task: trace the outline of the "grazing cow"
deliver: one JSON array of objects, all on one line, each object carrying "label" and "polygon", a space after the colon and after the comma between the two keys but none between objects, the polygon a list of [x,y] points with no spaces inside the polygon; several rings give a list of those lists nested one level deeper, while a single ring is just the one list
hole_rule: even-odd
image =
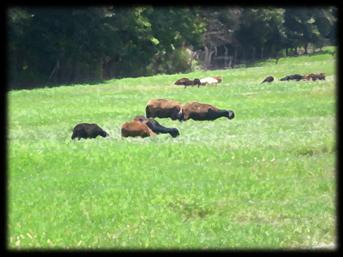
[{"label": "grazing cow", "polygon": [[208,77],[200,79],[200,83],[203,85],[210,84],[210,85],[212,84],[217,85],[219,82],[220,81],[216,78],[212,77]]},{"label": "grazing cow", "polygon": [[266,82],[270,83],[274,81],[274,77],[273,76],[269,76],[265,78],[261,83],[261,84]]},{"label": "grazing cow", "polygon": [[198,85],[199,88],[201,84],[201,83],[200,79],[197,78],[193,80],[193,85]]},{"label": "grazing cow", "polygon": [[317,79],[320,80],[325,80],[325,74],[323,73],[315,74],[311,73],[309,74],[304,76],[304,79],[307,80],[311,80],[316,81]]},{"label": "grazing cow", "polygon": [[185,88],[184,86],[185,89],[187,86],[193,86],[198,85],[199,88],[201,84],[201,83],[199,79],[196,78],[196,79],[188,81],[185,81],[184,84]]},{"label": "grazing cow", "polygon": [[218,83],[220,83],[222,82],[222,77],[218,76],[216,76],[212,77],[218,81]]},{"label": "grazing cow", "polygon": [[187,78],[182,78],[178,80],[173,84],[178,85],[185,85],[185,83],[189,83],[191,80]]},{"label": "grazing cow", "polygon": [[154,133],[158,134],[162,133],[163,134],[169,133],[172,137],[176,137],[180,135],[179,131],[175,128],[169,128],[165,127],[160,124],[155,120],[152,118],[146,118],[145,116],[139,115],[141,116],[137,116],[133,119],[136,121],[138,121],[148,126]]},{"label": "grazing cow", "polygon": [[314,80],[315,81],[316,80],[315,75],[316,74],[311,73],[310,74],[304,75],[304,80]]},{"label": "grazing cow", "polygon": [[233,119],[235,115],[233,111],[229,110],[222,110],[208,104],[204,104],[196,102],[192,102],[182,106],[181,120],[185,121],[189,119],[198,120],[214,120],[221,117],[226,117],[229,119]]},{"label": "grazing cow", "polygon": [[326,77],[324,73],[320,73],[315,75],[318,77],[316,78],[320,80],[325,80]]},{"label": "grazing cow", "polygon": [[295,75],[290,75],[280,79],[280,81],[296,80],[297,81],[304,79],[304,76],[299,74],[293,74]]},{"label": "grazing cow", "polygon": [[181,110],[181,104],[178,102],[173,100],[161,99],[153,99],[148,101],[146,108],[146,117],[149,118],[153,118],[157,117],[162,118],[170,118],[173,120],[177,120],[181,114],[180,112]]},{"label": "grazing cow", "polygon": [[186,86],[191,86],[198,85],[198,87],[201,85],[200,80],[196,78],[197,79],[191,80],[187,78],[183,78],[178,80],[175,82],[175,85],[184,85],[186,89]]},{"label": "grazing cow", "polygon": [[80,123],[75,126],[73,130],[73,135],[72,133],[71,139],[78,138],[79,140],[82,138],[97,138],[95,137],[100,136],[105,137],[110,135],[102,129],[96,124],[82,123]]},{"label": "grazing cow", "polygon": [[122,125],[121,129],[121,133],[122,137],[146,137],[154,136],[155,134],[147,125],[139,121],[135,120],[129,122],[127,122]]}]

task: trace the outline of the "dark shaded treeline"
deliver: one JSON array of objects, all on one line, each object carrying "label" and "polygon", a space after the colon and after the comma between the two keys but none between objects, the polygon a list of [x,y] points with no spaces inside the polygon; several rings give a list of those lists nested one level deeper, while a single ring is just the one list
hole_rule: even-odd
[{"label": "dark shaded treeline", "polygon": [[302,47],[307,53],[309,46],[319,48],[328,44],[335,44],[336,32],[337,9],[333,7],[322,8],[262,8],[204,7],[161,7],[141,6],[129,8],[105,7],[71,8],[35,8],[31,7],[9,8],[7,14],[8,50],[8,76],[9,88],[22,88],[73,83],[93,82],[112,78],[131,77],[161,73],[189,72],[196,63],[206,69],[215,68],[226,68],[259,59],[295,54],[298,47]]}]

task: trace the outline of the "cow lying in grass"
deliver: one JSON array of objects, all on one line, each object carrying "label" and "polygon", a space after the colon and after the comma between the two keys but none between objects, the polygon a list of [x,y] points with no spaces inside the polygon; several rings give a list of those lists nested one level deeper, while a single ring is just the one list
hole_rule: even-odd
[{"label": "cow lying in grass", "polygon": [[79,140],[82,138],[95,138],[98,136],[106,137],[110,135],[106,132],[96,124],[83,123],[79,123],[81,124],[78,124],[74,127],[73,132],[71,138],[72,139],[78,138]]},{"label": "cow lying in grass", "polygon": [[304,76],[299,74],[296,74],[292,75],[286,76],[280,79],[280,81],[285,81],[294,80],[299,81],[304,79]]},{"label": "cow lying in grass", "polygon": [[196,78],[197,79],[191,80],[187,78],[183,78],[178,80],[173,84],[178,85],[184,85],[185,89],[188,86],[193,86],[198,85],[198,88],[201,84],[200,80]]},{"label": "cow lying in grass", "polygon": [[310,80],[314,81],[319,80],[325,80],[325,74],[323,73],[316,74],[312,73],[309,74],[304,76],[305,81],[306,80]]},{"label": "cow lying in grass", "polygon": [[185,121],[189,119],[198,120],[213,120],[217,119],[221,117],[226,117],[229,119],[233,119],[235,115],[233,111],[229,110],[222,110],[208,104],[204,104],[196,102],[192,102],[186,104],[182,106],[181,116],[179,120],[181,121]]},{"label": "cow lying in grass", "polygon": [[206,84],[212,85],[216,85],[222,81],[222,78],[220,77],[208,77],[200,79],[201,86],[202,85],[208,85]]},{"label": "cow lying in grass", "polygon": [[195,79],[192,81],[185,82],[184,84],[185,88],[184,86],[185,89],[187,86],[193,86],[198,85],[196,86],[200,87],[201,83],[199,79],[195,78],[197,79]]},{"label": "cow lying in grass", "polygon": [[163,118],[172,118],[170,119],[175,120],[179,119],[181,108],[181,104],[178,102],[173,100],[161,99],[153,99],[148,101],[146,108],[146,117],[149,118],[156,118],[154,117]]},{"label": "cow lying in grass", "polygon": [[121,129],[121,133],[123,137],[147,137],[154,136],[157,134],[164,133],[164,134],[168,133],[169,134],[173,137],[175,137],[179,136],[179,131],[175,128],[168,128],[163,126],[156,121],[154,119],[150,118],[149,119],[143,116],[136,116],[133,121],[127,122],[123,125]]},{"label": "cow lying in grass", "polygon": [[220,83],[222,82],[222,77],[218,76],[216,76],[212,77],[218,81],[218,83]]},{"label": "cow lying in grass", "polygon": [[265,82],[270,83],[274,81],[274,77],[273,76],[269,76],[265,78],[261,83],[262,84],[263,83],[267,83]]},{"label": "cow lying in grass", "polygon": [[190,79],[186,78],[182,78],[178,80],[173,84],[178,85],[184,85],[185,81],[186,82],[192,81]]}]

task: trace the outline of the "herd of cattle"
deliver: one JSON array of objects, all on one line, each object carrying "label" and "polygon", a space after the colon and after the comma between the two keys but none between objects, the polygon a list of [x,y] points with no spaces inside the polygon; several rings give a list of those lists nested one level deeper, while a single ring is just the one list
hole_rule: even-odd
[{"label": "herd of cattle", "polygon": [[[319,80],[325,80],[325,75],[326,74],[322,73],[317,74],[311,73],[310,74],[304,75],[297,74],[291,75],[286,76],[280,79],[280,81],[285,81],[294,80],[298,81],[303,80],[310,80],[314,81]],[[261,83],[261,84],[267,82],[269,83],[274,81],[274,77],[272,76],[267,76]]]},{"label": "herd of cattle", "polygon": [[[162,118],[169,118],[173,120],[186,121],[190,119],[195,120],[214,120],[222,117],[226,117],[229,119],[233,119],[235,115],[232,110],[219,109],[211,105],[197,102],[193,102],[182,104],[174,100],[162,99],[152,99],[147,103],[145,116],[141,115],[136,117],[132,120],[123,124],[121,128],[121,133],[122,137],[147,137],[162,133],[163,134],[169,134],[173,137],[178,137],[180,134],[177,128],[168,128],[163,126],[154,119],[155,117]],[[96,124],[82,123],[75,126],[73,130],[72,139],[79,138],[77,139],[86,138],[95,138],[98,136],[106,137],[110,135]]]},{"label": "herd of cattle", "polygon": [[[229,119],[233,119],[235,115],[232,110],[219,109],[211,105],[197,102],[193,102],[182,104],[174,100],[160,99],[152,99],[147,104],[145,109],[146,115],[135,116],[131,121],[124,123],[121,128],[121,133],[122,137],[149,137],[158,134],[168,134],[173,137],[178,137],[180,134],[177,128],[168,128],[163,126],[154,119],[155,117],[162,118],[169,118],[173,120],[185,121],[190,119],[197,120],[214,120],[224,116]],[[84,123],[80,123],[74,127],[71,139],[91,138],[95,138],[98,136],[106,137],[110,135],[96,124]],[[222,77],[208,77],[200,79],[197,78],[192,80],[187,78],[182,78],[176,81],[175,85],[193,86],[196,85],[199,87],[203,85],[216,85],[222,81]],[[312,73],[306,75],[294,74],[281,78],[280,81],[298,80],[310,80],[314,81],[319,80],[325,80],[325,74],[323,73],[316,74]],[[262,82],[262,83],[274,81],[274,77],[268,75]]]}]

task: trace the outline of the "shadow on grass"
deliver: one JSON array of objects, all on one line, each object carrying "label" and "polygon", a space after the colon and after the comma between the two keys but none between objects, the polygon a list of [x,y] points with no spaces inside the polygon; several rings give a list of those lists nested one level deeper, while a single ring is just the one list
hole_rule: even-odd
[{"label": "shadow on grass", "polygon": [[168,205],[172,210],[178,212],[182,217],[183,221],[186,221],[190,219],[204,218],[214,213],[215,212],[211,209],[205,206],[203,206],[195,201],[182,199],[178,199],[173,202],[169,202]]},{"label": "shadow on grass", "polygon": [[300,155],[308,156],[312,156],[321,154],[330,153],[334,153],[335,151],[334,147],[333,146],[329,146],[323,145],[325,146],[315,147],[314,148],[308,147],[304,147],[300,149],[299,149],[295,152]]},{"label": "shadow on grass", "polygon": [[20,90],[24,89],[29,90],[33,89],[52,88],[63,86],[67,86],[84,85],[95,85],[103,83],[104,83],[108,80],[93,80],[91,81],[74,82],[64,83],[25,83],[13,85],[10,84],[12,83],[8,83],[7,87],[7,91],[14,90]]}]

